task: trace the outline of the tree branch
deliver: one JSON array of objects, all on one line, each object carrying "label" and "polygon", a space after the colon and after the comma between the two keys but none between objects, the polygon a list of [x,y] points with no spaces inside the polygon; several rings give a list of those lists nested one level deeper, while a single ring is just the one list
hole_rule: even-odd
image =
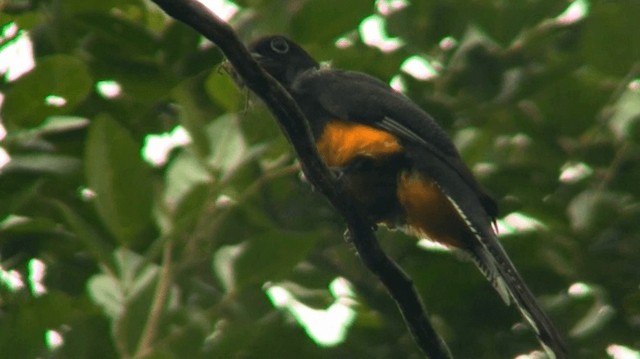
[{"label": "tree branch", "polygon": [[366,267],[380,279],[397,303],[410,330],[421,349],[432,359],[450,358],[451,356],[445,344],[435,331],[428,320],[424,309],[411,280],[384,252],[379,245],[369,222],[359,214],[349,193],[343,191],[319,157],[305,118],[296,103],[283,87],[262,70],[241,42],[231,27],[196,0],[152,0],[169,15],[193,28],[218,46],[249,88],[265,103],[276,118],[281,129],[292,145],[300,161],[302,169],[307,179],[328,198],[331,203],[342,215],[347,223],[350,240],[354,245]]}]

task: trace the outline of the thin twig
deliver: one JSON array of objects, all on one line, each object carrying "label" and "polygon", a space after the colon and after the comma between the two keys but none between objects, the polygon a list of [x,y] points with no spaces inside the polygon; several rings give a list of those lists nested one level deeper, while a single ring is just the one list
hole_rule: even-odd
[{"label": "thin twig", "polygon": [[322,192],[346,220],[351,241],[356,248],[365,266],[381,280],[397,303],[418,345],[432,359],[451,358],[447,347],[432,327],[428,319],[410,278],[383,252],[375,237],[371,224],[359,214],[349,193],[343,191],[319,157],[305,118],[296,103],[283,87],[263,71],[238,38],[232,28],[199,2],[195,0],[152,0],[168,14],[192,27],[217,45],[224,54],[248,87],[265,103],[276,118],[279,126],[292,145],[300,161],[302,169],[307,179]]},{"label": "thin twig", "polygon": [[163,252],[162,265],[151,308],[136,351],[134,358],[142,358],[151,353],[157,333],[158,326],[168,299],[172,281],[172,259],[173,245],[174,241],[170,238],[166,238]]},{"label": "thin twig", "polygon": [[131,354],[129,350],[127,341],[128,337],[128,333],[125,319],[128,311],[127,306],[123,306],[123,310],[119,314],[114,320],[112,324],[114,328],[114,340],[116,349],[120,358],[125,359],[131,359]]}]

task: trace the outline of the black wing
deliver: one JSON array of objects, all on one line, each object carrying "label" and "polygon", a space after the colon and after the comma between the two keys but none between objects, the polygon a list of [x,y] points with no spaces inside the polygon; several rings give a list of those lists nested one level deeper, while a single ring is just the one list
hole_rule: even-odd
[{"label": "black wing", "polygon": [[[291,87],[293,92],[306,98],[316,99],[321,107],[330,114],[339,118],[362,123],[391,132],[398,137],[406,144],[418,146],[428,151],[437,158],[442,170],[448,172],[453,171],[473,192],[491,221],[495,220],[497,213],[497,204],[481,187],[461,159],[457,150],[447,135],[439,126],[434,119],[405,96],[397,92],[380,80],[362,73],[325,69],[318,70],[314,69],[301,74]],[[453,182],[438,181],[434,176],[435,181],[440,182],[446,192],[453,189],[446,187]]]}]

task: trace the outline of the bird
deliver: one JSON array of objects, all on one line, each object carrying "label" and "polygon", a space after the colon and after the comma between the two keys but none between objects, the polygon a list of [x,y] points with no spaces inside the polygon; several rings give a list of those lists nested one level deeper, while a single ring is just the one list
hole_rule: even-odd
[{"label": "bird", "polygon": [[323,161],[337,176],[337,180],[355,201],[354,207],[374,225],[381,224],[420,238],[427,238],[463,253],[477,266],[507,304],[514,303],[524,318],[529,322],[549,357],[559,359],[567,358],[567,348],[560,333],[535,298],[498,240],[495,227],[498,214],[498,204],[482,187],[462,159],[458,151],[446,133],[431,116],[406,96],[396,91],[386,83],[365,73],[338,69],[322,65],[299,45],[284,35],[268,35],[260,38],[249,45],[249,51],[266,72],[281,84],[297,103],[306,118],[318,152]]}]

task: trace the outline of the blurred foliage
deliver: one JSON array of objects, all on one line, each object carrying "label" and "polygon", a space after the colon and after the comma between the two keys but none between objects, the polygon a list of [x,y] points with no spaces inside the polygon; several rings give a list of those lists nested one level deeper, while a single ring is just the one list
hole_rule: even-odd
[{"label": "blurred foliage", "polygon": [[[221,54],[191,29],[171,20],[149,1],[9,0],[1,2],[2,52],[26,35],[32,42],[36,68],[14,80],[7,77],[0,85],[3,97],[1,146],[12,160],[0,169],[0,353],[7,358],[299,358],[410,358],[421,357],[391,299],[342,238],[343,224],[326,202],[302,180],[289,148],[268,112],[220,71]],[[399,1],[243,0],[231,22],[245,41],[270,32],[288,33],[319,59],[402,83],[408,96],[434,115],[457,142],[465,159],[502,205],[504,245],[535,293],[567,337],[575,358],[602,358],[615,351],[611,344],[640,349],[640,38],[634,29],[640,16],[640,2],[634,1],[417,1],[390,13],[382,8]],[[513,308],[506,308],[474,267],[450,254],[417,247],[414,239],[381,229],[378,235],[385,248],[414,279],[432,319],[458,358],[511,358],[540,348]],[[291,302],[321,311],[339,304],[356,312],[354,323],[344,323],[345,337],[332,345],[316,345],[310,326],[332,318],[307,323],[274,292],[285,288]],[[373,13],[383,17],[388,35],[403,42],[395,51],[385,52],[365,44],[358,25]],[[191,140],[174,143],[165,164],[141,159],[160,140],[185,130]],[[418,80],[400,69],[406,59],[417,54],[438,72],[430,80]],[[341,295],[328,288],[337,276],[348,279],[354,292]],[[114,97],[103,89],[104,80],[121,88]],[[35,272],[35,258],[45,264],[44,280]]]}]

